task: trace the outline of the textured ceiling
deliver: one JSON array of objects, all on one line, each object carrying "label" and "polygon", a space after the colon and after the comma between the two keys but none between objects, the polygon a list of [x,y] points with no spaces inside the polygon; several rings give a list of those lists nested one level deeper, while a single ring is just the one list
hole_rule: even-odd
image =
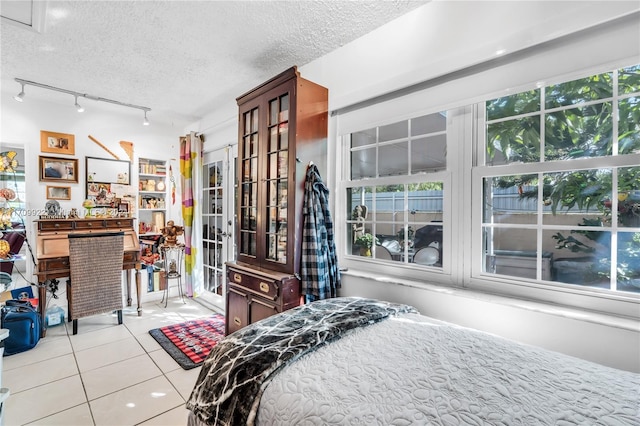
[{"label": "textured ceiling", "polygon": [[[427,2],[398,0],[358,1],[318,0],[312,1],[50,1],[39,4],[44,5],[40,32],[3,21],[0,31],[0,65],[2,89],[19,91],[20,85],[14,81],[16,77],[65,89],[151,108],[150,119],[154,116],[185,123],[198,119],[276,74],[294,65],[302,66],[406,13]],[[70,102],[67,95],[27,86],[27,97],[48,97],[51,101]]]}]

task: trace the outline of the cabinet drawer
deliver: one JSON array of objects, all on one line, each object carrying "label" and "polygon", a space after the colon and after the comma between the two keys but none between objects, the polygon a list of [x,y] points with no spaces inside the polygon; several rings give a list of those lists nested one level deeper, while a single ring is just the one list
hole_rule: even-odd
[{"label": "cabinet drawer", "polygon": [[58,258],[53,258],[40,260],[40,267],[43,271],[66,270],[70,269],[69,262],[69,257],[60,257]]},{"label": "cabinet drawer", "polygon": [[76,230],[104,229],[104,221],[102,220],[97,219],[95,220],[89,220],[77,221],[76,224]]},{"label": "cabinet drawer", "polygon": [[124,218],[122,219],[108,220],[104,221],[106,222],[106,227],[109,228],[133,228],[133,220]]},{"label": "cabinet drawer", "polygon": [[228,277],[230,282],[242,287],[246,290],[271,300],[275,300],[278,298],[279,290],[279,285],[278,281],[264,277],[255,276],[247,274],[230,269]]},{"label": "cabinet drawer", "polygon": [[39,231],[54,231],[73,230],[73,221],[63,221],[57,220],[55,221],[39,221],[38,224]]}]

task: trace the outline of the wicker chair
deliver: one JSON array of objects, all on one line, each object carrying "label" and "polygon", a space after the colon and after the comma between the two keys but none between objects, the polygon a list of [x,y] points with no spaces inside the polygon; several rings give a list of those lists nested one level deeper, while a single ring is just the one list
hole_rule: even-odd
[{"label": "wicker chair", "polygon": [[122,324],[123,295],[122,285],[123,233],[102,233],[100,234],[69,234],[69,250],[70,278],[67,284],[68,314],[68,321],[73,321],[73,335],[77,334],[77,319],[107,312],[117,311],[118,324]]}]

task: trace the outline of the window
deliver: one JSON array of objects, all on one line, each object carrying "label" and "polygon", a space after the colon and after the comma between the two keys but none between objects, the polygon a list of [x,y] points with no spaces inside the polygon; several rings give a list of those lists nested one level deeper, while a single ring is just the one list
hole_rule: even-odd
[{"label": "window", "polygon": [[385,125],[351,133],[347,139],[350,162],[348,175],[351,179],[345,184],[347,229],[346,254],[372,258],[384,263],[412,265],[426,268],[443,269],[443,228],[448,225],[444,221],[444,192],[447,187],[447,124],[446,113],[442,112],[413,118]]},{"label": "window", "polygon": [[558,287],[602,294],[640,293],[640,64],[490,100],[480,105],[486,118],[479,127],[485,129],[475,172],[482,186],[482,268],[476,275],[500,275],[541,282]]}]

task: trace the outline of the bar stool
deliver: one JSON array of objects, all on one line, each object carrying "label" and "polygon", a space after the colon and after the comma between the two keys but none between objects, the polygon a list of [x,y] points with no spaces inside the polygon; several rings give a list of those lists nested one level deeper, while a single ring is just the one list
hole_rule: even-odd
[{"label": "bar stool", "polygon": [[164,281],[164,291],[162,300],[165,304],[165,309],[167,306],[169,294],[170,282],[172,279],[177,280],[178,284],[179,294],[184,304],[185,302],[182,287],[181,273],[182,265],[182,260],[184,252],[184,245],[176,245],[172,246],[168,245],[162,245],[160,248],[162,255],[164,265],[164,280],[162,277],[163,271],[160,271],[161,277],[161,282]]}]

